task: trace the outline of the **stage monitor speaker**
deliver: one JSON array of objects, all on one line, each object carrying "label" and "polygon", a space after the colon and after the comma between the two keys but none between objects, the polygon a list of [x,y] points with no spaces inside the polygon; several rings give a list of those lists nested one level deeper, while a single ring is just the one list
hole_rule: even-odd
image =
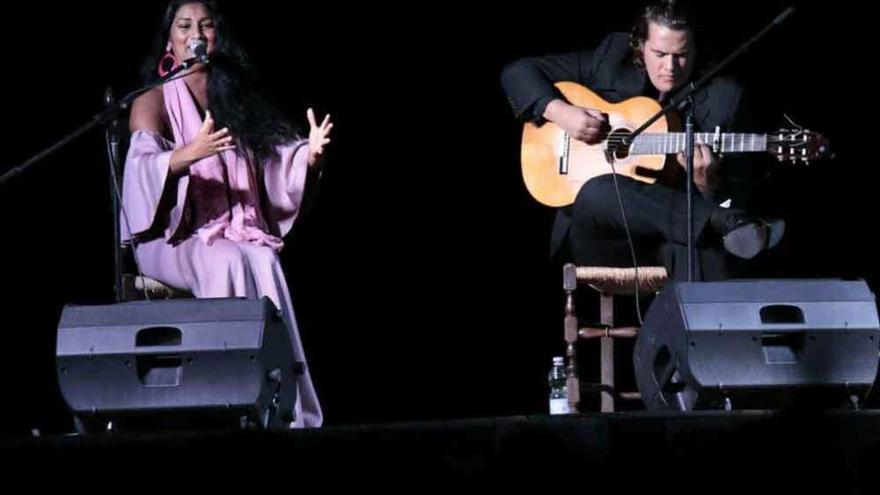
[{"label": "stage monitor speaker", "polygon": [[648,410],[760,409],[860,407],[875,381],[880,347],[880,329],[875,298],[865,282],[833,280],[744,280],[712,283],[670,283],[658,295],[647,314],[634,349],[635,378],[642,398]]},{"label": "stage monitor speaker", "polygon": [[232,427],[283,429],[293,422],[297,389],[296,376],[302,367],[294,362],[290,334],[280,313],[268,298],[257,299],[194,299],[135,302],[104,306],[68,306],[64,308],[58,328],[56,360],[60,388],[81,432],[92,432],[112,426],[116,430]]}]

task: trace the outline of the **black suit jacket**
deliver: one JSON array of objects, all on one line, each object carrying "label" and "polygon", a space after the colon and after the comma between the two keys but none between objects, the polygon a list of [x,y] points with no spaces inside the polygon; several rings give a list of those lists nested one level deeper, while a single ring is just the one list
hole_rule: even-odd
[{"label": "black suit jacket", "polygon": [[[637,96],[647,96],[655,93],[644,69],[633,63],[628,34],[612,33],[603,40],[595,50],[521,59],[506,66],[502,72],[501,83],[517,119],[542,124],[544,110],[549,102],[561,96],[553,85],[557,81],[573,81],[588,87],[609,102],[615,103]],[[694,95],[694,116],[697,129],[706,132],[713,131],[717,125],[725,132],[755,132],[753,115],[748,105],[743,102],[743,89],[729,77],[717,77]],[[729,199],[734,207],[747,208],[748,196],[754,182],[753,160],[741,155],[725,157],[722,166],[722,185],[716,196],[719,203]],[[571,223],[569,208],[561,208],[557,214],[551,238],[551,255],[555,256],[563,245]]]}]

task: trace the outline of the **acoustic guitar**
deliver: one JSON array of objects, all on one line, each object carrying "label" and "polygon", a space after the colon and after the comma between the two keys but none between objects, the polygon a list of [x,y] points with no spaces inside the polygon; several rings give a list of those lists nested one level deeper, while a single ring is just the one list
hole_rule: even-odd
[{"label": "acoustic guitar", "polygon": [[[587,88],[573,82],[560,82],[555,85],[571,104],[582,107],[596,109],[608,115],[611,130],[604,141],[589,145],[574,139],[559,127],[550,122],[540,126],[528,122],[524,128],[521,155],[523,177],[528,191],[540,203],[554,207],[571,205],[584,183],[597,176],[612,173],[611,162],[615,167],[616,173],[641,181],[651,183],[657,180],[664,168],[667,155],[683,152],[685,148],[685,133],[671,132],[669,121],[665,118],[659,119],[644,133],[634,138],[628,146],[621,145],[627,136],[661,109],[659,103],[647,97],[635,97],[616,104],[609,103]],[[804,163],[820,158],[828,151],[826,140],[819,134],[803,129],[784,129],[772,134],[721,133],[718,129],[713,133],[695,133],[695,142],[708,145],[717,153],[768,152],[785,162]]]}]

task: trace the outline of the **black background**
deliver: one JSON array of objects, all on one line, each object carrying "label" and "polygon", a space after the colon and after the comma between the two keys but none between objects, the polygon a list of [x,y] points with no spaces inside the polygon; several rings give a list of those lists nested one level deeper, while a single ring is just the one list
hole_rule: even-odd
[{"label": "black background", "polygon": [[[228,3],[226,11],[281,108],[302,125],[307,107],[332,113],[336,128],[316,206],[293,232],[283,256],[304,342],[328,424],[541,413],[546,410],[546,375],[552,356],[563,352],[561,270],[546,258],[553,212],[530,199],[521,182],[518,159],[520,131],[500,90],[499,77],[503,65],[522,56],[589,48],[612,29],[626,29],[638,5],[631,1],[477,9],[476,5],[298,4],[253,0]],[[756,263],[764,277],[863,277],[874,287],[878,273],[873,241],[874,211],[872,187],[875,176],[871,119],[876,16],[853,2],[796,2],[800,11],[731,68],[754,93],[769,130],[781,124],[783,112],[830,138],[838,159],[774,172],[759,193],[765,211],[786,216],[790,227],[782,247]],[[0,190],[0,329],[0,434],[21,435],[36,427],[52,433],[71,429],[55,378],[54,338],[63,305],[108,303],[112,298],[112,252],[110,198],[102,132],[93,131]],[[98,112],[104,88],[131,89],[163,10],[162,2],[45,2],[6,7],[0,39],[5,52],[2,171],[20,163]],[[706,2],[703,23],[720,55],[756,33],[791,2]]]}]

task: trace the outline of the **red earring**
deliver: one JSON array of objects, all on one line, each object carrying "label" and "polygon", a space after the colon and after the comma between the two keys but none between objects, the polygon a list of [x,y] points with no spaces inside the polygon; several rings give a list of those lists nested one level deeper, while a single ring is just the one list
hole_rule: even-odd
[{"label": "red earring", "polygon": [[158,68],[158,72],[161,77],[165,77],[172,69],[178,65],[178,62],[172,51],[168,49],[165,54],[160,60]]}]

